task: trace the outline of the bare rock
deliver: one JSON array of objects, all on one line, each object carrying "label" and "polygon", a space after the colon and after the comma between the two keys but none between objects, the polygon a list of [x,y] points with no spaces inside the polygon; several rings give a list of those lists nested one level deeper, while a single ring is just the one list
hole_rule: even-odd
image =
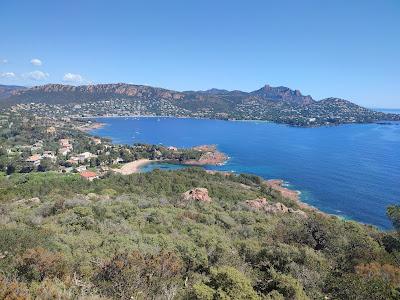
[{"label": "bare rock", "polygon": [[307,217],[307,215],[304,211],[298,210],[294,210],[296,209],[286,207],[285,205],[279,202],[273,203],[268,202],[266,198],[262,198],[258,199],[250,200],[245,201],[246,205],[247,205],[252,208],[257,210],[261,210],[267,213],[275,214],[286,213],[290,213],[297,214],[303,217]]},{"label": "bare rock", "polygon": [[197,165],[201,166],[208,165],[221,165],[225,163],[227,161],[228,157],[223,153],[218,151],[215,145],[200,145],[202,146],[198,146],[191,148],[194,150],[202,152],[202,153],[199,159],[195,160],[188,160],[184,162],[184,164],[193,165]]},{"label": "bare rock", "polygon": [[266,199],[267,198],[261,198],[259,199],[249,200],[245,201],[246,204],[251,207],[257,209],[261,209],[267,205],[268,203]]},{"label": "bare rock", "polygon": [[15,202],[18,205],[22,205],[20,204],[31,206],[33,206],[41,203],[41,202],[40,198],[36,197],[32,197],[34,198],[26,199],[22,199]]},{"label": "bare rock", "polygon": [[210,197],[206,188],[194,188],[182,194],[182,200],[186,201],[187,202],[193,201],[197,201],[209,203],[213,200]]},{"label": "bare rock", "polygon": [[40,204],[41,202],[40,198],[36,197],[28,199],[28,203],[33,204]]}]

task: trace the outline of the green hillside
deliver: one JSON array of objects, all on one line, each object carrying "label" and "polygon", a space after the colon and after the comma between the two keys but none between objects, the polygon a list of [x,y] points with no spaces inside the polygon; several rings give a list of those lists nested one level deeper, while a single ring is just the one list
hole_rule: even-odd
[{"label": "green hillside", "polygon": [[[0,241],[0,299],[325,299],[399,299],[400,270],[399,265],[400,241],[396,232],[381,232],[374,228],[302,208],[306,215],[288,212],[272,213],[250,207],[245,201],[264,198],[270,203],[281,203],[294,211],[299,210],[298,203],[281,197],[279,193],[268,188],[260,178],[248,175],[228,176],[221,174],[210,174],[201,169],[193,168],[179,171],[154,171],[150,173],[128,175],[111,175],[100,180],[87,181],[74,174],[41,173],[19,174],[0,177]],[[211,202],[183,199],[182,193],[197,187],[207,188]],[[392,220],[399,220],[396,208],[391,209]]]}]

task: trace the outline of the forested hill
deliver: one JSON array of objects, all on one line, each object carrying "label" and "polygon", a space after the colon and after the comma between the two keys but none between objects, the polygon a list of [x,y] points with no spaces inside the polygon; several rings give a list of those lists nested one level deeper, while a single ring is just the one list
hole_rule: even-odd
[{"label": "forested hill", "polygon": [[[274,191],[257,176],[212,174],[198,168],[178,171],[154,171],[150,173],[125,176],[113,174],[91,181],[80,178],[78,174],[42,173],[0,175],[0,299],[198,299],[260,300],[265,299],[399,299],[400,279],[399,255],[400,251],[399,231],[381,232],[374,228],[323,214],[304,207]],[[397,230],[400,230],[400,206],[389,208],[389,214]]]},{"label": "forested hill", "polygon": [[[0,101],[2,108],[23,104],[30,105],[20,105],[18,109],[27,109],[37,113],[45,114],[57,111],[66,115],[85,115],[89,116],[110,115],[166,115],[182,117],[197,117],[227,119],[244,119],[265,120],[300,126],[313,126],[349,123],[366,123],[380,121],[400,120],[400,115],[377,112],[361,107],[349,101],[336,98],[329,98],[317,101],[310,96],[303,95],[300,91],[284,87],[272,87],[267,85],[253,92],[233,91],[214,89],[203,91],[187,91],[181,92],[148,86],[119,83],[117,84],[105,84],[76,86],[53,84],[38,86],[25,90],[16,90]],[[39,105],[40,112],[37,104],[45,104],[45,107]],[[56,110],[51,106],[57,106]]]}]

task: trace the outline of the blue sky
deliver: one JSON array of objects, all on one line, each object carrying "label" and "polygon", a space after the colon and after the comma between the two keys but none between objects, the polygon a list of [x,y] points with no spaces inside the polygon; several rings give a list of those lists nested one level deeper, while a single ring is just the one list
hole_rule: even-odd
[{"label": "blue sky", "polygon": [[400,107],[400,0],[345,0],[325,1],[319,0],[233,1],[212,0],[192,1],[188,0],[107,1],[96,0],[64,1],[4,1],[0,3],[0,83],[7,84],[37,85],[52,82],[76,84],[119,82],[145,84],[179,90],[219,88],[238,89],[248,91],[257,89],[267,83],[274,86],[282,85],[297,89],[318,99],[331,96],[341,97],[369,107]]}]

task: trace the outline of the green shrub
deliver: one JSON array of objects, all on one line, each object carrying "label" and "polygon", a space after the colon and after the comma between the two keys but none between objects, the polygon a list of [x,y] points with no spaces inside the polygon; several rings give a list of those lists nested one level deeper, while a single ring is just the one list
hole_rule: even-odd
[{"label": "green shrub", "polygon": [[261,299],[254,290],[249,279],[243,274],[234,268],[229,267],[210,268],[210,281],[205,283],[199,283],[194,286],[194,290],[195,298],[200,299],[248,299]]}]

